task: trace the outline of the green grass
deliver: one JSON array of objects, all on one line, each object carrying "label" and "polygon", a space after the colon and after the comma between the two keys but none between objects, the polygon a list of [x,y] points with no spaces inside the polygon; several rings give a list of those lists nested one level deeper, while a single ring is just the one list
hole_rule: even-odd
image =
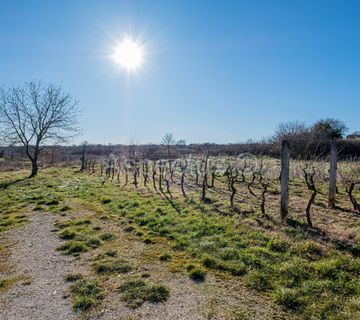
[{"label": "green grass", "polygon": [[[156,258],[169,263],[161,263],[164,267],[178,265],[180,270],[193,279],[191,272],[196,277],[211,273],[239,278],[250,290],[251,294],[264,296],[290,314],[300,319],[355,319],[360,313],[360,260],[358,256],[360,222],[354,217],[315,206],[317,223],[325,225],[331,216],[333,226],[342,232],[344,238],[349,228],[356,235],[350,241],[350,250],[345,246],[311,234],[304,223],[302,205],[307,196],[306,190],[301,181],[291,181],[290,191],[296,204],[287,225],[281,225],[276,218],[278,214],[278,196],[269,201],[270,213],[275,221],[266,219],[261,215],[255,198],[244,198],[244,203],[239,204],[239,214],[230,213],[227,201],[221,195],[211,194],[206,204],[200,203],[196,194],[189,193],[189,199],[185,200],[173,190],[173,198],[169,200],[150,190],[130,187],[120,189],[114,184],[106,183],[102,186],[99,178],[93,175],[77,174],[71,169],[46,169],[36,179],[23,180],[0,191],[0,232],[25,224],[27,220],[27,211],[38,206],[55,214],[67,211],[76,212],[76,207],[72,202],[83,204],[95,212],[94,216],[59,221],[56,226],[59,230],[59,237],[63,240],[59,248],[67,254],[78,255],[86,251],[99,250],[107,257],[96,262],[91,269],[100,284],[104,276],[117,278],[116,264],[121,235],[106,226],[117,225],[126,236],[142,240],[149,249],[160,244],[166,248],[163,252],[157,253]],[[130,306],[137,306],[148,300],[150,286],[155,291],[153,284],[144,281],[133,283],[137,289],[119,289],[122,297]],[[84,309],[97,299],[91,296],[76,294],[79,309]],[[186,257],[186,261],[195,267],[188,270],[177,260],[178,253]],[[345,206],[347,200],[342,190],[338,204]],[[318,201],[326,206],[325,193],[319,195]],[[71,209],[62,210],[64,201],[71,204]],[[20,173],[12,173],[11,179],[19,178]],[[333,234],[325,234],[330,238]]]}]

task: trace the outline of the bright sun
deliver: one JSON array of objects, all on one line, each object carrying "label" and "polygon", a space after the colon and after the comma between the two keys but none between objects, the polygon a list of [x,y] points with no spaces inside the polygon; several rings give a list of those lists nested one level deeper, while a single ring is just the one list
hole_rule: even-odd
[{"label": "bright sun", "polygon": [[114,51],[113,56],[114,62],[122,68],[128,71],[134,71],[140,68],[144,61],[144,51],[142,45],[135,41],[129,37],[122,40],[122,42],[118,43]]}]

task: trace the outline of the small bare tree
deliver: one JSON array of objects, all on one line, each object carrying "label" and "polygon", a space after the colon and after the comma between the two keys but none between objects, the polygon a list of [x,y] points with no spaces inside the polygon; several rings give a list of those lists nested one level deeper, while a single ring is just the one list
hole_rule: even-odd
[{"label": "small bare tree", "polygon": [[39,81],[26,82],[23,86],[15,87],[8,89],[4,87],[0,88],[0,119],[1,123],[0,130],[0,136],[8,143],[22,145],[26,153],[32,164],[31,177],[36,176],[38,172],[38,158],[46,143],[53,143],[65,142],[71,137],[79,132],[78,123],[79,108],[78,107],[78,101],[72,97],[69,93],[65,93],[61,87],[50,84],[46,85]]},{"label": "small bare tree", "polygon": [[167,153],[169,161],[170,161],[170,150],[171,146],[175,144],[175,140],[173,134],[171,133],[166,133],[162,139],[162,144],[166,146],[167,148]]}]

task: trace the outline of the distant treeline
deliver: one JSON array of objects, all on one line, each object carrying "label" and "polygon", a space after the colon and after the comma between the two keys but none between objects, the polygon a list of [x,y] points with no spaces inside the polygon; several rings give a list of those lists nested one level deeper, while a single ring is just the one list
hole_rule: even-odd
[{"label": "distant treeline", "polygon": [[[84,152],[86,153],[88,158],[95,157],[106,157],[111,153],[124,156],[131,159],[147,159],[154,160],[168,157],[173,158],[185,157],[190,155],[197,156],[203,155],[208,153],[214,156],[224,155],[235,156],[246,153],[269,156],[278,158],[280,157],[281,143],[277,142],[251,142],[249,143],[227,144],[214,144],[210,143],[182,145],[171,145],[168,149],[168,146],[159,144],[135,145],[108,145],[92,144],[73,146],[51,146],[45,147],[42,153],[43,162],[51,164],[58,163],[62,163],[78,161]],[[297,159],[306,159],[315,156],[322,158],[327,157],[330,151],[330,141],[314,141],[310,142],[298,140],[299,141],[290,141],[291,157]],[[352,140],[343,140],[337,140],[339,159],[360,158],[360,141]],[[0,148],[0,157],[16,160],[26,159],[26,155],[23,147],[13,146]]]}]

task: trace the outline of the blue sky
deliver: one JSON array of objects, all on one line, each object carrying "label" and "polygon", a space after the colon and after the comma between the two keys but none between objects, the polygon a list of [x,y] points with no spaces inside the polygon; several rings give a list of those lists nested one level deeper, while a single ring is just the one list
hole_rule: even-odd
[{"label": "blue sky", "polygon": [[[269,136],[278,123],[289,120],[300,120],[310,124],[319,118],[332,117],[342,119],[351,131],[360,130],[360,1],[305,0],[191,1],[182,0],[123,1],[91,0],[33,1],[0,0],[0,83],[10,86],[34,79],[41,79],[49,82],[60,83],[80,100],[82,109],[81,124],[85,133],[74,142],[85,140],[96,143],[160,142],[165,132],[172,132],[177,139],[184,139],[188,142],[203,142],[232,143]],[[140,73],[127,75],[117,68],[109,56],[114,46],[126,33],[144,43],[146,50],[146,63]]]}]

